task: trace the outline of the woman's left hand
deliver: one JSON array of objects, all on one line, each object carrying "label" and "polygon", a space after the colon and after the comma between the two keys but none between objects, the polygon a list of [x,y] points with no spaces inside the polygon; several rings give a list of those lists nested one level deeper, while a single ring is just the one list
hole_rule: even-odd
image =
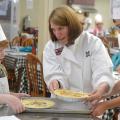
[{"label": "woman's left hand", "polygon": [[102,99],[103,99],[103,97],[107,92],[108,94],[109,88],[109,87],[107,83],[103,83],[99,85],[98,88],[99,89],[97,89],[93,92],[90,94],[89,93],[89,98],[88,96],[87,101],[91,102],[91,104],[95,105],[97,103]]},{"label": "woman's left hand", "polygon": [[90,95],[89,93],[89,97],[85,99],[87,100],[85,101],[89,101],[92,105],[96,105],[102,98],[102,95],[99,93],[101,92],[96,91],[92,92]]}]

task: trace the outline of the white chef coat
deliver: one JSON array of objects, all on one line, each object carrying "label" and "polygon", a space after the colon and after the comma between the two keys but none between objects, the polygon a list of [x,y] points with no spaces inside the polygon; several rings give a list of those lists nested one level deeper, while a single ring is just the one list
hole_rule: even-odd
[{"label": "white chef coat", "polygon": [[[46,45],[43,54],[43,64],[44,80],[45,80],[48,87],[49,87],[50,82],[53,80],[58,80],[63,87],[64,88],[87,92],[91,92],[97,88],[102,82],[107,82],[111,89],[113,87],[114,83],[113,77],[112,74],[112,63],[107,51],[103,44],[101,40],[95,36],[87,32],[82,32],[82,33],[75,41],[74,45],[68,46],[70,47],[64,46],[63,51],[62,49],[62,45],[60,43],[56,42],[52,42],[50,39]],[[61,49],[62,50],[61,54],[60,53]]]}]

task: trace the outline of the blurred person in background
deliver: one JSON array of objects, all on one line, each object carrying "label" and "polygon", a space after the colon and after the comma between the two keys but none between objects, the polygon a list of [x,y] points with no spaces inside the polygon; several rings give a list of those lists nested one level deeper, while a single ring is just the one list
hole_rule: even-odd
[{"label": "blurred person in background", "polygon": [[106,32],[104,28],[103,19],[101,14],[96,14],[95,19],[95,27],[92,32],[94,35],[100,37],[105,36]]},{"label": "blurred person in background", "polygon": [[100,14],[96,14],[95,17],[95,27],[92,31],[91,33],[100,38],[105,46],[109,54],[110,54],[110,47],[109,42],[106,38],[105,36],[108,34],[107,30],[104,29],[104,25],[102,15]]},{"label": "blurred person in background", "polygon": [[114,24],[114,26],[110,27],[109,32],[111,37],[118,37],[118,34],[120,34],[120,19],[114,19],[112,20]]},{"label": "blurred person in background", "polygon": [[119,34],[120,32],[120,19],[113,19],[113,22],[115,26],[115,29],[118,30]]}]

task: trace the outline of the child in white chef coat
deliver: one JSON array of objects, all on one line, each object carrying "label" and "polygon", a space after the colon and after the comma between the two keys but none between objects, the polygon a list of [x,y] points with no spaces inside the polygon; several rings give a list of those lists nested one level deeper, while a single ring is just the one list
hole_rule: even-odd
[{"label": "child in white chef coat", "polygon": [[3,105],[1,104],[6,104],[11,108],[12,108],[15,113],[19,113],[24,111],[25,109],[25,108],[22,104],[20,100],[21,97],[26,96],[30,96],[24,93],[10,93],[9,88],[8,82],[6,69],[5,68],[1,63],[4,57],[4,51],[6,47],[7,49],[8,45],[8,41],[5,36],[1,26],[0,24],[0,104]]}]

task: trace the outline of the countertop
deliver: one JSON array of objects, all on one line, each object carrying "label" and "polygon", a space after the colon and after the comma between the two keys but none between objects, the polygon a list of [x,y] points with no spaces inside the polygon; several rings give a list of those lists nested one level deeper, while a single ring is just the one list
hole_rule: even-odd
[{"label": "countertop", "polygon": [[[56,104],[57,105],[52,108],[40,110],[39,109],[33,110],[33,109],[31,110],[29,109],[24,112],[19,114],[15,114],[9,107],[4,105],[4,106],[0,108],[0,116],[14,115],[20,119],[21,120],[101,120],[97,118],[92,118],[92,117],[88,111],[87,110],[86,105],[85,105],[81,102],[66,102],[59,100],[55,99],[55,100],[53,99]],[[74,112],[69,112],[67,111],[71,111],[70,110]]]}]

